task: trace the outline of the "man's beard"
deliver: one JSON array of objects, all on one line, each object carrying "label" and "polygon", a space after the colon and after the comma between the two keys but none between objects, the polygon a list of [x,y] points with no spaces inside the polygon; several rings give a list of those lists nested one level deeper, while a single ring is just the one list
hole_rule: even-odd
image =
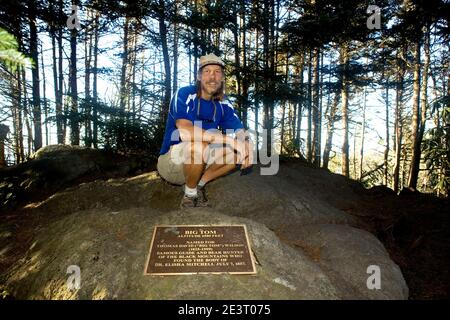
[{"label": "man's beard", "polygon": [[[205,84],[201,84],[202,86],[202,90],[206,92],[210,95],[213,96],[221,92],[221,91],[223,87],[223,82],[218,82],[212,81]],[[215,89],[212,88],[208,85],[211,84],[216,84]]]}]

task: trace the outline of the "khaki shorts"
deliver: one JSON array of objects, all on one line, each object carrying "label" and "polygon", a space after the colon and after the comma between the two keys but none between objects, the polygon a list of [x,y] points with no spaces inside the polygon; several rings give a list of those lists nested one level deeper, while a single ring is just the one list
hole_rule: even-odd
[{"label": "khaki shorts", "polygon": [[[184,165],[183,162],[185,158],[184,153],[186,149],[186,144],[189,142],[181,142],[171,146],[168,152],[158,157],[157,168],[158,172],[163,179],[173,184],[180,185],[185,184],[185,178],[183,169]],[[216,161],[218,155],[223,153],[217,152],[223,150],[223,145],[218,145],[210,144],[207,150],[204,155],[204,160],[206,164],[206,169],[212,164]],[[227,153],[231,151],[231,148],[228,147]]]}]

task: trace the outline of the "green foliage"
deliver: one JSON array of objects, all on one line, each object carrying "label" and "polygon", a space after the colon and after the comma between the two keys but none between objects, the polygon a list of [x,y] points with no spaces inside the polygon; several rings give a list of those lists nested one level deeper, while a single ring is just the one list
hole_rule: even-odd
[{"label": "green foliage", "polygon": [[366,188],[370,188],[377,185],[381,185],[383,184],[384,174],[384,169],[383,165],[378,165],[374,162],[367,164],[368,170],[369,171],[364,172],[360,182]]},{"label": "green foliage", "polygon": [[[431,184],[438,195],[442,195],[449,196],[450,184],[450,114],[449,97],[444,97],[435,103],[433,110],[438,110],[440,123],[436,127],[429,129],[422,144],[423,154]],[[439,105],[443,106],[441,112],[439,106]]]},{"label": "green foliage", "polygon": [[75,121],[81,126],[85,125],[87,121],[91,121],[91,131],[93,131],[93,125],[96,124],[98,128],[98,132],[97,141],[94,141],[93,132],[83,138],[84,144],[89,145],[93,144],[121,154],[134,155],[149,155],[156,156],[159,152],[161,140],[156,137],[157,133],[157,124],[150,121],[144,121],[131,112],[124,111],[116,107],[111,106],[101,101],[89,100],[78,98],[78,102],[79,112],[72,112],[68,110],[64,112],[59,116],[49,116],[46,121],[55,123],[59,119],[63,122],[68,122]]},{"label": "green foliage", "polygon": [[283,153],[288,156],[291,157],[298,157],[296,156],[302,157],[302,155],[300,151],[300,147],[299,146],[304,143],[304,139],[300,139],[301,142],[299,142],[297,138],[295,138],[286,142],[285,143],[283,147]]},{"label": "green foliage", "polygon": [[99,142],[103,144],[107,150],[109,149],[121,154],[134,155],[156,155],[159,150],[159,145],[154,137],[154,132],[152,131],[150,126],[140,122],[125,121],[119,118],[114,118],[105,122],[101,129],[101,139]]},{"label": "green foliage", "polygon": [[33,61],[25,56],[25,55],[18,51],[18,44],[14,36],[9,33],[4,29],[0,28],[0,63],[3,63],[9,71],[13,73],[19,68],[33,65]]}]

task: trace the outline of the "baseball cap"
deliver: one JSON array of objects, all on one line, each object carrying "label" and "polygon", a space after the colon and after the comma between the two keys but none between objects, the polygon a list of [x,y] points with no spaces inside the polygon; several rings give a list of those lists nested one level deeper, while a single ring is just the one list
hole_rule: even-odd
[{"label": "baseball cap", "polygon": [[200,69],[207,65],[219,65],[223,67],[225,67],[225,63],[218,57],[214,54],[213,53],[211,54],[205,55],[200,57],[200,61],[199,68]]}]

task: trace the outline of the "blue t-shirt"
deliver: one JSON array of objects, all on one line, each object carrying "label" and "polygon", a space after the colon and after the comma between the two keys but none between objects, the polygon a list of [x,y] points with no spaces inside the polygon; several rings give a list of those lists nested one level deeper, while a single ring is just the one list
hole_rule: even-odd
[{"label": "blue t-shirt", "polygon": [[178,138],[171,139],[172,135],[176,129],[176,120],[181,119],[186,119],[191,121],[193,125],[200,124],[201,120],[202,129],[206,130],[211,129],[231,129],[235,130],[243,128],[243,124],[238,117],[231,103],[225,95],[222,101],[216,100],[205,100],[200,97],[200,104],[197,95],[197,90],[195,86],[189,86],[178,89],[171,100],[169,107],[169,114],[167,120],[162,146],[160,151],[160,155],[167,153],[171,145],[178,144],[181,140],[178,135],[173,135]]}]

